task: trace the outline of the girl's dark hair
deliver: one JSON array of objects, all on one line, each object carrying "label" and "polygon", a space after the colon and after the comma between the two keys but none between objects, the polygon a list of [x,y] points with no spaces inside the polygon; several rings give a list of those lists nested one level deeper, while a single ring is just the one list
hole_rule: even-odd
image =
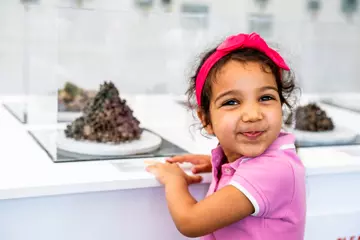
[{"label": "girl's dark hair", "polygon": [[[231,60],[242,62],[244,63],[249,62],[257,62],[261,64],[263,71],[267,72],[270,67],[271,72],[275,77],[281,104],[287,106],[291,113],[292,110],[292,105],[290,102],[290,98],[295,88],[295,79],[294,74],[290,71],[283,71],[267,56],[263,53],[255,49],[248,48],[244,48],[232,52],[222,58],[211,68],[204,84],[201,96],[201,105],[197,108],[202,111],[204,115],[206,123],[204,127],[211,123],[210,118],[210,101],[212,94],[212,83],[216,78],[215,76],[224,65]],[[205,53],[196,69],[195,74],[190,79],[189,87],[186,92],[187,96],[188,96],[189,106],[193,106],[194,104],[196,84],[196,78],[203,64],[216,50],[216,47]]]}]

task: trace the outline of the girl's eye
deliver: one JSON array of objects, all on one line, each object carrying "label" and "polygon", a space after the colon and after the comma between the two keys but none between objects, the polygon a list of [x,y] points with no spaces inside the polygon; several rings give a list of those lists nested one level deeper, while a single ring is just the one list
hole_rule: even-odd
[{"label": "girl's eye", "polygon": [[262,96],[260,99],[260,101],[267,101],[274,100],[274,98],[270,96]]},{"label": "girl's eye", "polygon": [[234,105],[238,104],[238,101],[234,100],[229,100],[227,101],[226,101],[221,105],[225,106],[230,105]]}]

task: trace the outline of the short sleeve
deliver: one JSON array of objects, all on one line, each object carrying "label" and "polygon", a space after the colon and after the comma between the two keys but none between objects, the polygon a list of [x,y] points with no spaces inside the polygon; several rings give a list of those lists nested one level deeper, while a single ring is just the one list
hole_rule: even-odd
[{"label": "short sleeve", "polygon": [[250,200],[254,207],[255,211],[252,215],[255,216],[269,216],[273,212],[283,207],[291,202],[294,194],[294,172],[289,160],[290,160],[288,155],[284,154],[279,150],[272,154],[258,157],[239,164],[230,182],[230,184],[238,189]]}]

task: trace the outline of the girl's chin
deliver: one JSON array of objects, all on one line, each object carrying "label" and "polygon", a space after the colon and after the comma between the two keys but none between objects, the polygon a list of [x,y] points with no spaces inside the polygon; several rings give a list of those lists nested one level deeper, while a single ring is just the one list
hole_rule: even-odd
[{"label": "girl's chin", "polygon": [[260,155],[264,152],[266,148],[262,146],[250,146],[244,149],[241,149],[244,151],[241,151],[241,155],[245,156],[246,157],[256,157]]}]

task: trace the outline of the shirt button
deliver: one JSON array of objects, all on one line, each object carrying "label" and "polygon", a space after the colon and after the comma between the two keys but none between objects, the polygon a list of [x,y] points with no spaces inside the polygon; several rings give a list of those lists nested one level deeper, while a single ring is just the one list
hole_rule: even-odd
[{"label": "shirt button", "polygon": [[231,169],[227,168],[226,167],[224,171],[226,172],[224,173],[230,174],[231,173]]}]

